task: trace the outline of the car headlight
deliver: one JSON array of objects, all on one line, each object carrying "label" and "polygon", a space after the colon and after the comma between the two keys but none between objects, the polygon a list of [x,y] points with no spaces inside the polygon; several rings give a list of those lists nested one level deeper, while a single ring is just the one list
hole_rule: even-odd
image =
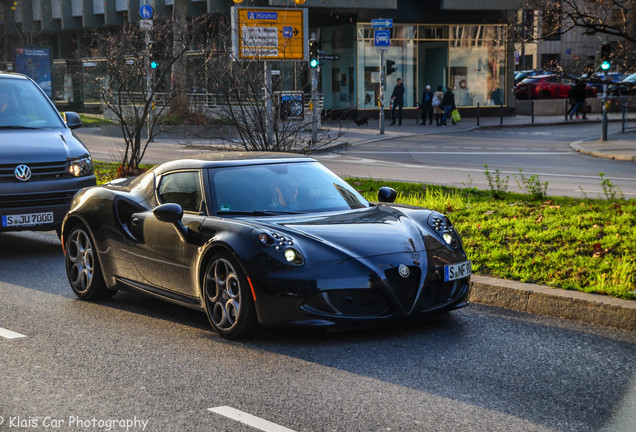
[{"label": "car headlight", "polygon": [[296,265],[303,265],[305,262],[303,255],[299,250],[293,239],[288,236],[282,235],[275,232],[267,232],[256,230],[252,233],[253,241],[257,244],[268,249],[272,255],[285,262]]},{"label": "car headlight", "polygon": [[85,176],[89,175],[93,173],[93,163],[90,156],[82,158],[71,160],[69,164],[69,173],[74,176],[77,177]]},{"label": "car headlight", "polygon": [[444,241],[448,245],[455,250],[459,245],[458,237],[454,228],[449,219],[445,216],[441,214],[432,214],[429,218],[429,225]]}]

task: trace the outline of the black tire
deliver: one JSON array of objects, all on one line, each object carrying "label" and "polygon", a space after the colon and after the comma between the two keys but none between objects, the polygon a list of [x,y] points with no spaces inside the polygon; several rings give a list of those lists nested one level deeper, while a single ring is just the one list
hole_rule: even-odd
[{"label": "black tire", "polygon": [[207,264],[203,281],[203,293],[207,317],[214,330],[221,336],[228,339],[242,338],[253,334],[256,329],[257,324],[254,301],[248,283],[247,278],[238,262],[229,252],[222,251],[214,254]]},{"label": "black tire", "polygon": [[66,242],[65,247],[65,263],[68,280],[75,295],[81,299],[88,300],[93,300],[107,298],[112,296],[118,291],[107,289],[97,254],[97,250],[89,231],[82,223],[73,227],[65,237]]}]

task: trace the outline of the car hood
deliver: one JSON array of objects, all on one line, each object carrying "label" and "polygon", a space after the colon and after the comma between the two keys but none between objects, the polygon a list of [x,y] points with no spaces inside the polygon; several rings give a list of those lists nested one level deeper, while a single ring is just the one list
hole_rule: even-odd
[{"label": "car hood", "polygon": [[[296,242],[304,238],[303,246],[307,246],[307,239],[316,246],[321,244],[345,254],[350,257],[362,258],[386,254],[419,252],[425,250],[424,235],[425,228],[396,208],[384,206],[374,206],[365,209],[307,217],[287,219],[286,221],[272,221],[284,235],[288,235]],[[422,220],[426,220],[431,211],[422,209]]]},{"label": "car hood", "polygon": [[88,155],[88,151],[78,139],[74,137],[71,131],[66,129],[21,129],[11,130],[5,129],[0,131],[0,163],[33,163],[55,161],[64,161],[70,158],[75,158]]}]

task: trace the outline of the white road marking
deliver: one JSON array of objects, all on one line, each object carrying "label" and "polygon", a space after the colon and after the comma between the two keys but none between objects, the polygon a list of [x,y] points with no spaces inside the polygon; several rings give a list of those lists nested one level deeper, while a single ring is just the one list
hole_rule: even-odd
[{"label": "white road marking", "polygon": [[222,407],[210,408],[207,410],[224,416],[263,431],[268,432],[295,432],[295,431],[263,419],[228,406],[220,406]]},{"label": "white road marking", "polygon": [[21,334],[4,328],[0,328],[0,337],[3,337],[7,339],[16,339],[25,338],[26,336]]}]

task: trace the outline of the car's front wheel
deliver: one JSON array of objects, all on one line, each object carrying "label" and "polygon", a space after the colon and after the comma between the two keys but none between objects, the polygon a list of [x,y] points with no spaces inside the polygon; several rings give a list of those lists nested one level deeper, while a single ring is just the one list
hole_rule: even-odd
[{"label": "car's front wheel", "polygon": [[74,293],[81,299],[90,300],[101,298],[106,298],[114,295],[116,291],[107,289],[97,255],[97,251],[94,243],[87,228],[81,224],[72,228],[67,236],[65,236],[66,241],[65,248],[65,263],[68,280]]},{"label": "car's front wheel", "polygon": [[213,328],[223,337],[230,339],[240,338],[250,335],[256,328],[256,317],[254,304],[245,274],[236,259],[229,252],[219,252],[212,257],[206,268],[203,283],[203,291],[207,316]]}]

